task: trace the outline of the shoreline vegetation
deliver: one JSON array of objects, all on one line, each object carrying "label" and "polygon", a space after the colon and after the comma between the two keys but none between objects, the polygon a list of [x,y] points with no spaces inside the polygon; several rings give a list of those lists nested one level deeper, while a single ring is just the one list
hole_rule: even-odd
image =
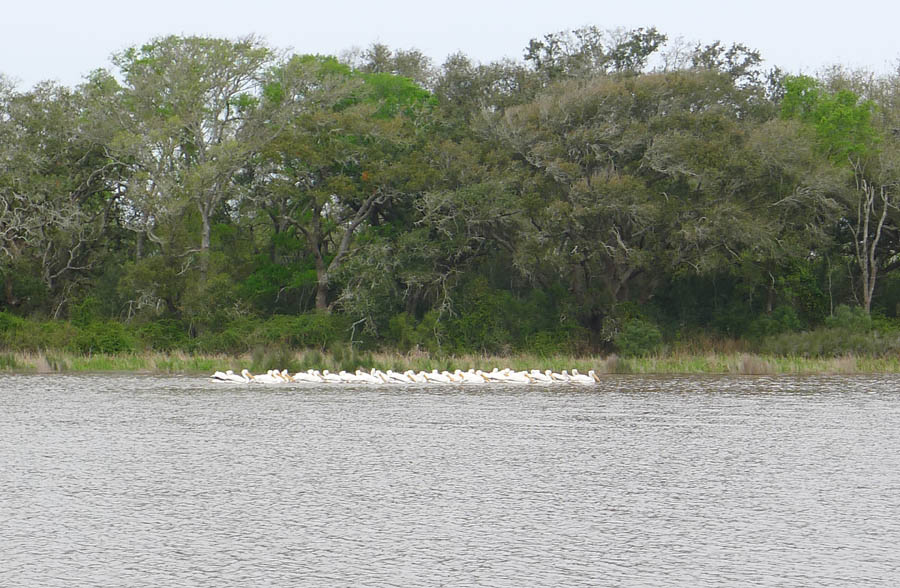
[{"label": "shoreline vegetation", "polygon": [[414,369],[594,369],[597,373],[746,374],[900,372],[900,73],[881,75],[838,65],[813,77],[768,68],[759,52],[737,42],[688,45],[652,28],[604,30],[590,25],[531,39],[522,59],[479,64],[460,52],[439,65],[420,52],[381,45],[347,55],[292,54],[253,36],[232,39],[169,35],[124,49],[73,89],[49,81],[25,90],[0,74],[0,371],[209,373],[223,369]]},{"label": "shoreline vegetation", "polygon": [[838,357],[817,358],[734,352],[687,353],[683,352],[665,353],[641,357],[585,356],[517,354],[508,356],[478,355],[441,356],[421,352],[323,353],[316,350],[298,351],[277,350],[236,355],[218,354],[195,354],[183,352],[154,352],[119,354],[83,354],[64,351],[0,352],[0,373],[64,373],[95,372],[153,374],[207,375],[217,370],[249,368],[252,373],[263,373],[270,368],[287,369],[292,372],[314,368],[335,371],[373,368],[400,371],[411,369],[415,371],[506,368],[520,370],[536,368],[558,370],[575,368],[586,373],[592,369],[599,375],[636,374],[645,375],[815,375],[885,373],[900,373],[900,356],[880,357],[850,354]]}]

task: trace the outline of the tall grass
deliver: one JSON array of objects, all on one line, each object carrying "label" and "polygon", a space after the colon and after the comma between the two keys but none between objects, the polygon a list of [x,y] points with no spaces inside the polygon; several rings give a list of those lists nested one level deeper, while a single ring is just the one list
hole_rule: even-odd
[{"label": "tall grass", "polygon": [[382,351],[361,353],[349,348],[340,348],[329,352],[275,348],[241,355],[172,353],[89,354],[85,355],[62,351],[44,352],[0,352],[0,372],[124,372],[209,374],[217,370],[249,368],[255,374],[270,369],[287,369],[292,372],[315,368],[333,371],[363,369],[431,371],[506,368],[517,370],[535,369],[556,371],[577,369],[584,373],[592,369],[601,374],[739,374],[743,375],[832,373],[839,374],[870,373],[900,373],[900,356],[860,356],[849,354],[838,357],[807,357],[796,355],[753,354],[745,352],[719,353],[710,351],[702,353],[671,352],[642,357],[552,355],[536,354],[496,355],[471,354],[465,355],[429,354],[421,351],[404,353]]}]

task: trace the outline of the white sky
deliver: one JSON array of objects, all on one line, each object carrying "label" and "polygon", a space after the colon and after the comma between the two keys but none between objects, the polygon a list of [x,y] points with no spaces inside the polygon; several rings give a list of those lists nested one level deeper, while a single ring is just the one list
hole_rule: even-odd
[{"label": "white sky", "polygon": [[439,64],[451,53],[461,50],[475,60],[485,62],[504,57],[520,59],[529,40],[551,32],[588,25],[609,28],[655,27],[671,39],[681,37],[688,41],[742,43],[759,50],[769,66],[777,65],[792,73],[814,73],[827,65],[840,64],[882,72],[895,71],[900,57],[900,35],[895,31],[900,18],[900,4],[894,0],[820,1],[763,0],[735,3],[719,0],[490,0],[310,1],[270,0],[157,0],[150,2],[132,3],[110,0],[6,0],[0,12],[0,72],[17,81],[21,90],[48,78],[74,87],[91,70],[110,66],[110,54],[167,34],[233,37],[256,33],[273,47],[303,53],[336,53],[380,41],[395,49],[417,48]]}]

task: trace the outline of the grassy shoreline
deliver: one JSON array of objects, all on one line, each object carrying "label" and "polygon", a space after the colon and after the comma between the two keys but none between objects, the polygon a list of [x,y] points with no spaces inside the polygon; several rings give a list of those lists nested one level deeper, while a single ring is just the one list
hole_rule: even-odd
[{"label": "grassy shoreline", "polygon": [[155,374],[210,374],[216,370],[249,368],[254,374],[270,368],[288,369],[293,372],[313,368],[335,371],[376,368],[400,371],[408,369],[416,370],[491,369],[495,367],[516,369],[551,369],[555,371],[576,368],[584,373],[593,368],[598,374],[726,374],[751,375],[827,374],[900,373],[900,356],[883,357],[848,355],[832,358],[813,358],[754,354],[741,352],[673,353],[623,359],[614,355],[581,357],[561,355],[548,356],[525,354],[506,356],[470,355],[434,357],[424,353],[324,353],[317,351],[279,351],[239,355],[171,353],[101,354],[82,355],[64,351],[20,352],[0,352],[0,372],[19,373],[124,372]]}]

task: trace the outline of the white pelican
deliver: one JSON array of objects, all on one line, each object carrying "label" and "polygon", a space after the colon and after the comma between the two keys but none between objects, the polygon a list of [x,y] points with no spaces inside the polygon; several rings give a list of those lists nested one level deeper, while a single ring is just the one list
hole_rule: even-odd
[{"label": "white pelican", "polygon": [[443,373],[439,373],[435,368],[429,373],[425,373],[425,378],[430,382],[438,383],[443,384],[448,384],[452,381]]},{"label": "white pelican", "polygon": [[348,383],[352,383],[358,381],[356,374],[352,374],[343,370],[341,370],[338,375],[341,379],[342,382]]},{"label": "white pelican", "polygon": [[230,370],[225,371],[228,376],[230,381],[241,383],[246,383],[250,382],[253,377],[247,369],[242,369],[241,374],[235,374]]},{"label": "white pelican", "polygon": [[491,372],[482,372],[484,378],[493,381],[504,381],[506,377],[504,371],[500,371],[495,366]]},{"label": "white pelican", "polygon": [[315,383],[320,383],[322,382],[321,378],[312,373],[312,370],[308,370],[307,372],[299,372],[295,373],[292,377],[292,381],[296,382]]},{"label": "white pelican", "polygon": [[364,372],[360,370],[356,370],[355,374],[356,378],[356,381],[361,382],[373,384],[379,384],[384,382],[381,379],[370,372]]},{"label": "white pelican", "polygon": [[592,384],[596,383],[593,374],[593,370],[590,370],[589,375],[582,374],[578,373],[578,370],[573,368],[572,373],[570,377],[570,381],[581,384]]},{"label": "white pelican", "polygon": [[339,375],[331,373],[327,370],[322,370],[321,375],[322,379],[327,382],[332,383],[337,383],[342,382],[342,378]]},{"label": "white pelican", "polygon": [[530,374],[534,381],[540,383],[550,383],[553,381],[550,370],[546,370],[544,373],[536,369],[532,369]]},{"label": "white pelican", "polygon": [[461,370],[456,370],[456,375],[460,378],[463,383],[470,384],[484,384],[488,381],[482,374],[481,370],[476,371],[471,369],[463,373]]},{"label": "white pelican", "polygon": [[211,378],[220,381],[240,383],[246,383],[251,379],[245,375],[241,374],[241,375],[236,374],[231,370],[227,370],[226,372],[216,371]]},{"label": "white pelican", "polygon": [[506,381],[512,383],[528,384],[533,383],[534,380],[531,375],[526,372],[522,371],[523,372],[508,372],[507,375]]},{"label": "white pelican", "polygon": [[265,374],[261,374],[253,377],[253,381],[258,383],[269,384],[273,384],[282,383],[285,381],[281,378],[281,374],[275,370],[271,369]]},{"label": "white pelican", "polygon": [[396,372],[392,370],[388,369],[385,373],[388,381],[395,383],[410,383],[411,381],[406,375]]},{"label": "white pelican", "polygon": [[410,379],[411,382],[418,383],[427,383],[428,381],[426,377],[424,376],[424,372],[417,373],[412,370],[408,370],[403,374]]}]

